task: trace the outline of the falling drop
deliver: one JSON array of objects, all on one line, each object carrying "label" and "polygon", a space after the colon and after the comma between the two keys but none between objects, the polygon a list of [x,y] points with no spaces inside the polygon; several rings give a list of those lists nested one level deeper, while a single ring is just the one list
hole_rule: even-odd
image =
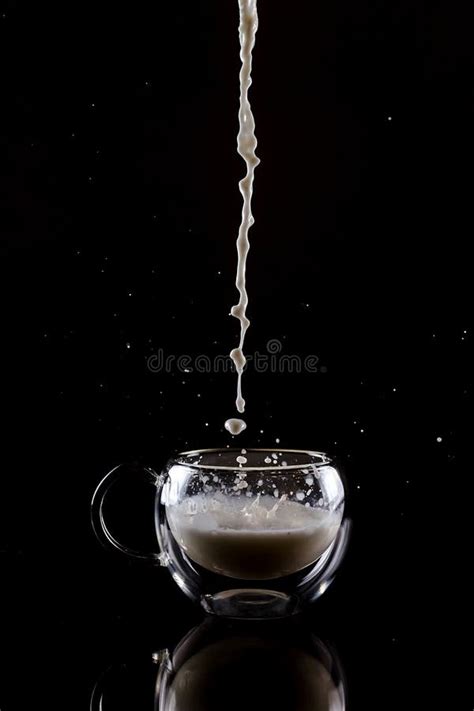
[{"label": "falling drop", "polygon": [[235,436],[239,434],[246,429],[247,425],[243,420],[236,418],[230,418],[225,423],[225,429],[233,435]]}]

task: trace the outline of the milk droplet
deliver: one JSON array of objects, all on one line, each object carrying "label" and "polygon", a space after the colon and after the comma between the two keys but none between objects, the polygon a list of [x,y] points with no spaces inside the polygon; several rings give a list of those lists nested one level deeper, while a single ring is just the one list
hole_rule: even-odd
[{"label": "milk droplet", "polygon": [[226,430],[235,436],[239,434],[246,429],[247,425],[243,420],[236,418],[231,418],[226,421],[224,426]]},{"label": "milk droplet", "polygon": [[272,459],[271,458],[267,456],[264,460],[265,463],[268,464],[272,463]]},{"label": "milk droplet", "polygon": [[236,461],[240,464],[246,464],[247,462],[247,458],[243,456],[238,456],[236,459]]},{"label": "milk droplet", "polygon": [[305,493],[302,491],[297,491],[296,496],[296,498],[300,501],[302,501],[305,497]]}]

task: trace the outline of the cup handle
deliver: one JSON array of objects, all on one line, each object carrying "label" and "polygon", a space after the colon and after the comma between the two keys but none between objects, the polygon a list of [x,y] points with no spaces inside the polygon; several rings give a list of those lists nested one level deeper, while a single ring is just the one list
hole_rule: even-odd
[{"label": "cup handle", "polygon": [[[150,552],[143,552],[135,550],[123,544],[115,538],[109,529],[105,520],[103,507],[107,495],[110,489],[123,475],[123,465],[118,465],[107,474],[98,485],[92,497],[91,504],[91,519],[92,527],[97,538],[104,547],[115,549],[129,557],[147,562],[156,563],[160,563],[162,557],[160,553]],[[157,487],[159,493],[164,482],[164,477],[160,476],[150,468],[144,467],[137,470],[140,475],[148,482]]]},{"label": "cup handle", "polygon": [[[91,694],[89,707],[89,711],[102,711],[104,706],[104,696],[111,690],[116,689],[116,685],[121,676],[128,671],[126,663],[118,666],[112,665],[103,672],[95,684]],[[157,672],[155,684],[155,711],[159,711],[162,707],[160,703],[166,690],[166,681],[172,670],[170,651],[166,648],[152,654],[152,662],[157,668]]]}]

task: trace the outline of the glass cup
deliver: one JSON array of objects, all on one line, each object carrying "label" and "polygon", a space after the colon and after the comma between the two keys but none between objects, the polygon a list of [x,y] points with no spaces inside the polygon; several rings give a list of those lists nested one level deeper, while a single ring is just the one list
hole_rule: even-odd
[{"label": "glass cup", "polygon": [[169,460],[161,475],[145,467],[140,472],[156,487],[155,506],[155,523],[159,549],[158,553],[140,553],[120,543],[105,522],[104,501],[112,485],[128,471],[125,465],[115,468],[100,483],[92,498],[92,523],[97,536],[103,542],[131,556],[166,566],[180,589],[209,613],[234,617],[255,617],[284,616],[298,611],[321,595],[331,582],[344,554],[351,524],[344,516],[344,486],[341,478],[328,456],[319,452],[276,449],[207,449],[179,454]]},{"label": "glass cup", "polygon": [[[150,661],[145,665],[142,655],[117,668],[110,668],[94,687],[90,707],[91,711],[115,711],[119,708],[151,709],[151,693],[144,697],[143,686],[150,690],[155,679],[154,711],[260,711],[265,708],[274,711],[344,711],[346,707],[346,687],[343,670],[337,654],[314,635],[306,620],[298,618],[275,621],[234,621],[230,623],[218,618],[207,618],[202,624],[188,632],[171,651],[166,648],[151,655],[157,669],[154,673]],[[125,691],[129,691],[126,695],[128,703],[122,707]]]}]

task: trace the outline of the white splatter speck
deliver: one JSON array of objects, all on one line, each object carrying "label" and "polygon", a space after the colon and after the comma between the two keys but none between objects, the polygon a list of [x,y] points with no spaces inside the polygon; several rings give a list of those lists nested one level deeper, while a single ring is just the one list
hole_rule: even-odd
[{"label": "white splatter speck", "polygon": [[277,498],[279,497],[279,490],[277,489],[276,488],[273,492],[274,497]]},{"label": "white splatter speck", "polygon": [[302,491],[297,491],[296,496],[296,498],[300,501],[302,501],[305,497],[305,493]]}]

